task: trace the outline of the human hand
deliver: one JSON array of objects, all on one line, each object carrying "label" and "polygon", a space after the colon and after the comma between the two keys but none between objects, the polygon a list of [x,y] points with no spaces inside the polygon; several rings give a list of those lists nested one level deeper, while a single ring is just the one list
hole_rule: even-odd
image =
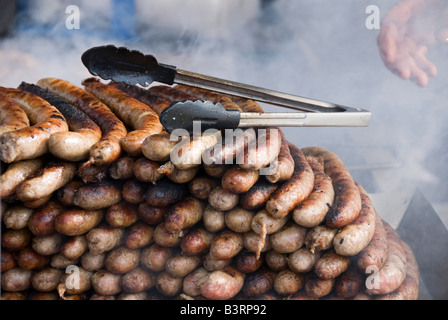
[{"label": "human hand", "polygon": [[398,4],[391,9],[381,22],[381,29],[377,39],[381,57],[386,66],[394,73],[403,79],[409,79],[424,88],[429,82],[429,77],[435,77],[437,73],[437,68],[426,56],[430,45],[437,43],[448,43],[448,28],[440,28],[440,24],[444,23],[443,18],[448,18],[448,11],[443,0],[401,0]]}]

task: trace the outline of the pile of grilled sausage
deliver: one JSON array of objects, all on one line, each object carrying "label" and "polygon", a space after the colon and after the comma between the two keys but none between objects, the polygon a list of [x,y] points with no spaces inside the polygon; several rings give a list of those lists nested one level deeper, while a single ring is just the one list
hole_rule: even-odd
[{"label": "pile of grilled sausage", "polygon": [[[33,84],[23,82],[16,88],[0,87],[0,155],[2,163],[0,186],[2,223],[1,246],[1,299],[138,299],[218,299],[418,299],[419,269],[412,250],[376,211],[365,189],[354,180],[340,158],[331,151],[318,147],[298,147],[288,141],[279,127],[257,132],[248,128],[244,140],[224,145],[219,133],[174,139],[165,131],[159,120],[159,114],[175,101],[204,100],[221,103],[225,108],[247,112],[264,112],[256,102],[183,85],[172,86],[154,85],[147,89],[90,78],[78,86],[61,79],[45,78]],[[231,161],[241,154],[255,160],[238,163]],[[248,149],[248,143],[258,140],[260,134],[264,143]],[[177,161],[172,161],[171,155],[180,144]],[[275,163],[269,174],[260,174],[261,170]]]}]

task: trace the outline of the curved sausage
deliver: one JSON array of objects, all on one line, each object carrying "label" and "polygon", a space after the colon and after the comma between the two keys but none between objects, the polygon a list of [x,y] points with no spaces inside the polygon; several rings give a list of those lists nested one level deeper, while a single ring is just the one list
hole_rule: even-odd
[{"label": "curved sausage", "polygon": [[311,228],[317,226],[322,222],[323,222],[327,213],[333,204],[334,198],[334,190],[332,182],[329,176],[324,172],[323,157],[315,157],[307,156],[306,158],[313,171],[314,177],[314,185],[310,195],[296,206],[293,211],[292,217],[295,222],[300,225]]},{"label": "curved sausage", "polygon": [[298,225],[292,221],[288,221],[283,227],[274,233],[272,233],[270,237],[270,241],[272,249],[280,253],[290,253],[294,252],[300,248],[304,244],[305,238],[307,235],[307,229],[303,227]]},{"label": "curved sausage", "polygon": [[200,167],[195,167],[187,169],[182,169],[184,170],[179,169],[170,161],[169,161],[164,164],[160,166],[157,170],[159,173],[163,174],[169,179],[175,183],[181,184],[186,183],[188,183],[194,179],[199,171]]},{"label": "curved sausage", "polygon": [[59,96],[81,110],[101,128],[102,134],[101,140],[92,147],[90,151],[90,159],[88,163],[92,163],[99,166],[108,165],[117,159],[121,152],[121,148],[120,141],[126,137],[127,133],[127,129],[121,120],[104,104],[91,94],[83,89],[76,86],[67,81],[54,78],[47,78],[38,80],[37,85]]},{"label": "curved sausage", "polygon": [[359,215],[362,205],[360,193],[353,178],[344,164],[338,156],[330,151],[316,147],[309,147],[302,149],[304,155],[319,156],[323,157],[325,173],[331,178],[335,194],[334,202],[327,214],[325,220],[328,226],[336,228],[341,228],[350,223]]},{"label": "curved sausage", "polygon": [[92,229],[100,223],[104,215],[104,211],[100,210],[94,211],[85,210],[81,209],[72,209],[65,211],[58,215],[55,220],[55,229],[60,233],[65,235],[72,236],[80,235],[86,233]]},{"label": "curved sausage", "polygon": [[237,166],[233,166],[225,172],[221,180],[221,185],[223,189],[229,192],[236,194],[241,194],[246,192],[250,190],[254,184],[258,181],[260,174],[258,170],[247,170]]},{"label": "curved sausage", "polygon": [[138,216],[137,205],[135,204],[124,201],[115,204],[107,208],[105,215],[105,219],[111,227],[120,228],[127,228],[138,220]]},{"label": "curved sausage", "polygon": [[24,110],[16,103],[8,98],[2,95],[0,101],[0,135],[4,133],[21,129],[29,126],[30,124],[28,117]]},{"label": "curved sausage", "polygon": [[320,252],[313,253],[303,247],[292,253],[287,257],[289,258],[288,263],[289,268],[294,271],[300,273],[305,273],[311,271],[314,267],[317,261],[321,256]]},{"label": "curved sausage", "polygon": [[56,217],[64,211],[64,207],[57,201],[50,200],[49,202],[42,206],[36,209],[33,213],[28,222],[28,227],[31,232],[36,236],[43,236],[50,235],[55,232],[55,221]]},{"label": "curved sausage", "polygon": [[98,125],[89,118],[86,114],[69,103],[65,100],[48,91],[33,84],[22,82],[19,87],[19,89],[30,92],[42,98],[58,109],[66,119],[70,131],[56,133],[50,136],[49,142],[49,151],[55,156],[61,159],[69,161],[80,161],[88,158],[90,152],[90,148],[102,138],[102,132]]},{"label": "curved sausage", "polygon": [[25,112],[33,125],[14,131],[4,133],[0,137],[0,159],[7,163],[27,159],[33,159],[49,152],[48,141],[51,135],[57,132],[65,132],[69,129],[65,118],[56,108],[43,99],[31,93],[16,89],[12,89],[0,87],[0,94],[5,95],[19,105]]},{"label": "curved sausage", "polygon": [[201,293],[205,298],[215,300],[227,300],[232,298],[238,294],[242,288],[244,284],[245,275],[240,272],[233,267],[229,266],[222,269],[211,272],[201,288]]},{"label": "curved sausage", "polygon": [[276,171],[270,175],[266,175],[267,180],[272,183],[276,183],[281,181],[285,181],[290,179],[294,173],[295,164],[293,159],[291,155],[289,146],[283,131],[280,128],[279,130],[281,137],[281,145],[277,160],[276,161]]},{"label": "curved sausage", "polygon": [[314,175],[312,170],[302,151],[293,144],[289,144],[290,152],[295,164],[294,173],[292,177],[278,188],[270,198],[266,204],[266,210],[275,218],[280,218],[284,217],[296,207],[301,202],[309,196],[314,186]]},{"label": "curved sausage", "polygon": [[264,177],[260,177],[260,179],[246,192],[240,195],[239,203],[244,209],[251,210],[258,210],[262,209],[273,193],[277,190],[278,186],[277,184],[273,184],[267,181]]},{"label": "curved sausage", "polygon": [[99,255],[109,251],[121,244],[124,239],[125,235],[125,230],[122,228],[116,228],[108,226],[99,226],[94,228],[87,232],[86,236],[87,244],[89,251],[91,255]]},{"label": "curved sausage", "polygon": [[21,183],[16,189],[16,195],[18,199],[24,202],[36,200],[50,195],[73,179],[76,174],[76,165],[74,162],[62,161],[55,161],[49,163],[42,168],[32,177]]},{"label": "curved sausage", "polygon": [[346,299],[354,297],[360,291],[363,286],[365,281],[365,277],[356,266],[356,263],[350,263],[350,264],[346,272],[345,272],[337,278],[335,283],[334,290],[337,295],[338,296]]},{"label": "curved sausage", "polygon": [[87,78],[82,83],[86,90],[95,96],[104,103],[127,125],[133,129],[133,131],[128,132],[126,136],[122,141],[123,150],[128,154],[132,156],[138,156],[142,155],[142,143],[146,137],[163,131],[163,127],[159,120],[158,115],[149,106],[126,94],[122,91],[106,84],[101,83],[97,78]]},{"label": "curved sausage", "polygon": [[134,177],[134,164],[136,160],[132,157],[128,155],[125,155],[120,157],[115,161],[114,161],[108,169],[108,170],[110,177],[116,180],[123,180],[130,179]]},{"label": "curved sausage", "polygon": [[274,289],[278,294],[283,296],[295,294],[297,292],[304,286],[305,278],[304,274],[297,273],[293,271],[288,269],[284,269],[277,274],[274,280],[274,284],[273,285]]},{"label": "curved sausage", "polygon": [[215,236],[215,234],[208,231],[202,227],[198,227],[191,230],[184,236],[182,238],[180,242],[180,247],[184,255],[189,256],[194,255],[198,255],[207,252],[210,248],[212,241]]},{"label": "curved sausage", "polygon": [[201,256],[197,255],[190,256],[186,256],[179,253],[171,257],[166,261],[165,270],[173,276],[178,277],[184,277],[201,265],[202,261]]},{"label": "curved sausage", "polygon": [[6,170],[0,177],[0,198],[4,199],[9,197],[13,195],[17,186],[28,178],[34,175],[37,171],[43,167],[44,163],[43,158],[37,158],[33,159],[27,160],[22,160],[17,162],[11,163]]},{"label": "curved sausage", "polygon": [[205,206],[204,202],[195,198],[191,196],[189,196],[184,199],[172,205],[168,210],[166,214],[165,221],[165,227],[168,232],[174,233],[178,233],[183,230],[188,229],[192,227],[199,222],[202,218]]},{"label": "curved sausage", "polygon": [[243,234],[232,231],[226,229],[217,234],[214,238],[211,243],[210,250],[210,256],[215,259],[221,260],[225,260],[230,259],[236,256],[243,248]]},{"label": "curved sausage", "polygon": [[143,222],[138,221],[131,226],[126,230],[126,234],[124,242],[127,247],[131,249],[135,249],[144,247],[152,243],[153,239],[154,231],[154,227],[147,224]]},{"label": "curved sausage", "polygon": [[358,185],[362,202],[362,209],[358,216],[354,221],[342,228],[334,237],[334,249],[338,254],[348,256],[354,256],[364,249],[371,241],[375,231],[375,213],[373,205],[367,193],[362,186]]},{"label": "curved sausage", "polygon": [[147,188],[145,183],[135,178],[134,178],[127,180],[124,184],[122,190],[122,196],[124,200],[130,203],[137,204],[139,204],[144,201],[144,196]]}]

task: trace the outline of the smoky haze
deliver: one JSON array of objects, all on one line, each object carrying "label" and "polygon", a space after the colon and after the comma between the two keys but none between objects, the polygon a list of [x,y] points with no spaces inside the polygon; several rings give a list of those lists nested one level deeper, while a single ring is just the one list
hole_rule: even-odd
[{"label": "smoky haze", "polygon": [[[122,38],[111,32],[116,22],[112,18],[112,1],[50,1],[32,1],[26,13],[19,13],[17,27],[11,35],[0,42],[0,77],[3,86],[17,87],[21,81],[34,83],[42,77],[59,77],[80,85],[81,81],[90,75],[81,62],[80,55],[90,47],[113,43],[152,54],[162,63],[174,65],[178,68],[277,90],[302,96],[370,110],[373,116],[368,128],[284,128],[285,134],[291,142],[301,147],[314,145],[327,148],[337,153],[352,171],[355,178],[371,192],[384,192],[416,187],[421,188],[432,202],[444,209],[448,191],[446,161],[447,120],[448,114],[446,82],[448,78],[446,59],[448,47],[431,47],[428,56],[439,67],[439,75],[425,88],[421,88],[392,74],[381,61],[376,41],[379,30],[366,28],[366,6],[375,4],[383,17],[395,1],[378,0],[369,2],[348,0],[336,1],[311,0],[303,1],[279,0],[264,3],[264,9],[258,0],[194,1],[188,4],[179,0],[136,1],[136,12],[130,24],[135,37]],[[74,4],[80,8],[80,30],[67,30],[65,7]],[[266,112],[291,111],[268,105],[262,105]]]}]

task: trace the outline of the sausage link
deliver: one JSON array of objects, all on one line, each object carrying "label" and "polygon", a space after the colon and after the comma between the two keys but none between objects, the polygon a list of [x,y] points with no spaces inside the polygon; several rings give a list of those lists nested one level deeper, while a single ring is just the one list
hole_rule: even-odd
[{"label": "sausage link", "polygon": [[164,178],[165,174],[158,171],[160,164],[157,162],[141,157],[136,160],[133,168],[134,176],[139,180],[143,182],[148,182],[155,183]]},{"label": "sausage link", "polygon": [[338,254],[348,256],[354,256],[364,249],[371,241],[375,231],[375,213],[373,205],[367,193],[362,186],[358,185],[362,202],[362,209],[358,216],[354,221],[342,228],[334,237],[334,249]]},{"label": "sausage link", "polygon": [[321,256],[320,252],[313,253],[303,247],[288,255],[288,265],[290,269],[296,272],[301,273],[305,273],[311,271],[314,267],[316,263]]},{"label": "sausage link", "polygon": [[174,254],[173,249],[168,247],[162,246],[155,243],[148,247],[144,248],[141,253],[140,258],[140,262],[142,266],[146,269],[150,271],[159,272],[164,270],[166,265],[167,260]]},{"label": "sausage link", "polygon": [[290,149],[284,133],[280,128],[279,130],[281,137],[281,145],[278,157],[276,160],[276,172],[270,175],[266,175],[267,180],[272,183],[276,183],[281,181],[285,181],[290,179],[294,173],[295,164],[290,152]]},{"label": "sausage link", "polygon": [[209,274],[209,271],[202,267],[199,267],[186,276],[183,280],[183,292],[189,296],[193,297],[200,296],[201,292],[201,288],[207,278]]},{"label": "sausage link", "polygon": [[194,178],[194,179],[190,181],[188,187],[191,194],[195,197],[202,200],[207,200],[212,190],[218,186],[218,184],[217,180],[213,178],[206,175],[201,175]]},{"label": "sausage link", "polygon": [[80,209],[71,209],[66,211],[65,211],[58,215],[55,220],[55,229],[60,233],[65,235],[72,236],[80,235],[86,233],[92,229],[100,223],[104,215],[104,211],[102,210],[93,211]]},{"label": "sausage link", "polygon": [[274,283],[276,276],[275,272],[272,271],[267,268],[262,268],[262,269],[246,275],[246,276],[242,290],[243,294],[248,297],[254,297],[259,296],[270,291],[270,290],[274,288]]},{"label": "sausage link", "polygon": [[244,209],[251,210],[259,210],[263,208],[270,197],[273,193],[277,190],[278,186],[277,184],[273,184],[267,181],[264,177],[260,177],[258,181],[246,192],[240,195],[239,203]]},{"label": "sausage link", "polygon": [[194,179],[199,171],[200,167],[195,167],[187,169],[182,169],[184,170],[179,169],[170,161],[169,161],[164,164],[160,166],[157,170],[159,173],[163,174],[169,179],[175,183],[181,184],[186,183],[188,183]]},{"label": "sausage link", "polygon": [[275,291],[281,296],[292,295],[296,293],[304,286],[305,278],[304,274],[297,273],[289,269],[284,269],[277,274],[274,280],[273,286]]},{"label": "sausage link", "polygon": [[270,234],[266,234],[266,236],[261,235],[251,230],[252,231],[246,232],[242,235],[244,236],[243,243],[245,249],[256,254],[257,257],[260,258],[262,253],[267,252],[267,251],[272,249],[270,242]]},{"label": "sausage link", "polygon": [[205,298],[215,300],[228,300],[234,297],[239,293],[242,288],[244,284],[245,275],[240,272],[233,267],[229,266],[220,270],[216,270],[210,273],[204,284],[202,285],[201,289],[201,293]]},{"label": "sausage link", "polygon": [[324,253],[316,262],[314,268],[314,272],[319,278],[327,280],[330,279],[334,279],[347,270],[350,261],[350,257],[338,255],[332,248]]},{"label": "sausage link", "polygon": [[122,228],[116,228],[108,226],[99,226],[90,230],[86,235],[87,244],[90,254],[94,255],[98,255],[109,251],[121,244],[125,236],[125,230]]},{"label": "sausage link", "polygon": [[89,159],[89,161],[82,163],[79,164],[79,166],[77,174],[80,179],[85,183],[95,183],[103,181],[109,178],[109,167],[108,165],[102,166],[94,165]]},{"label": "sausage link", "polygon": [[34,289],[40,292],[50,292],[56,290],[58,285],[60,282],[62,275],[62,271],[55,268],[49,267],[38,271],[34,272],[31,278],[31,284]]},{"label": "sausage link", "polygon": [[292,221],[288,221],[283,227],[274,233],[270,237],[270,241],[272,249],[280,253],[290,253],[294,252],[300,248],[304,244],[305,238],[307,235],[307,229],[303,227],[298,225]]},{"label": "sausage link", "polygon": [[201,256],[197,255],[189,256],[182,255],[181,253],[178,253],[168,259],[166,263],[165,270],[173,276],[178,277],[184,277],[197,268],[202,264]]},{"label": "sausage link", "polygon": [[281,185],[270,198],[266,204],[266,210],[275,218],[280,218],[284,217],[296,207],[301,202],[309,196],[314,186],[314,175],[312,170],[302,151],[293,144],[289,144],[290,152],[295,164],[294,173],[292,177]]},{"label": "sausage link", "polygon": [[62,187],[61,188],[57,190],[56,195],[58,202],[67,207],[69,207],[73,205],[73,201],[75,194],[79,187],[80,187],[85,184],[81,181],[75,179],[70,181]]},{"label": "sausage link", "polygon": [[115,161],[114,161],[108,169],[108,170],[110,177],[116,180],[125,180],[130,179],[134,177],[134,168],[135,158],[132,157],[128,155],[125,155],[120,157]]},{"label": "sausage link", "polygon": [[1,262],[0,272],[5,272],[17,266],[16,258],[15,257],[16,255],[11,252],[7,250],[2,249],[0,253],[1,255],[0,263]]},{"label": "sausage link", "polygon": [[115,274],[125,274],[135,269],[138,265],[140,261],[140,257],[141,251],[138,249],[131,249],[123,245],[115,248],[108,252],[106,255],[104,263],[106,269],[111,272]]},{"label": "sausage link", "polygon": [[35,158],[37,159],[24,160],[18,161],[10,164],[0,177],[0,198],[5,199],[13,195],[18,185],[30,177],[34,175],[37,171],[43,167],[44,163],[43,158]]},{"label": "sausage link", "polygon": [[288,268],[288,263],[290,259],[289,258],[287,254],[285,254],[279,253],[274,250],[270,250],[266,252],[265,258],[266,264],[269,268],[271,270],[276,271],[280,271],[285,269]]},{"label": "sausage link", "polygon": [[7,271],[2,273],[1,282],[1,286],[3,291],[12,292],[19,292],[27,290],[31,287],[31,281],[32,271],[16,267]]},{"label": "sausage link", "polygon": [[29,245],[32,239],[32,234],[27,227],[19,230],[7,229],[4,232],[2,229],[1,240],[1,244],[2,248],[11,251],[19,251],[23,249]]},{"label": "sausage link", "polygon": [[161,162],[169,160],[172,151],[176,145],[180,142],[182,138],[175,135],[172,135],[164,131],[158,134],[154,134],[147,137],[142,143],[142,152],[144,156],[150,160]]},{"label": "sausage link", "polygon": [[7,132],[14,131],[30,126],[30,122],[27,115],[23,109],[16,103],[10,99],[2,95],[0,97],[0,135]]},{"label": "sausage link", "polygon": [[387,222],[383,221],[383,224],[386,231],[388,243],[388,252],[386,260],[382,268],[373,274],[371,279],[371,283],[366,283],[367,293],[372,294],[387,294],[392,292],[399,288],[406,276],[407,260],[406,253],[402,244],[402,241],[397,233]]},{"label": "sausage link", "polygon": [[122,284],[122,291],[128,293],[140,293],[148,290],[154,287],[155,283],[156,275],[153,273],[147,271],[140,267],[137,268],[123,275],[121,280]]},{"label": "sausage link", "polygon": [[253,273],[260,269],[261,267],[265,265],[265,255],[264,253],[259,257],[256,256],[256,253],[248,251],[247,249],[240,251],[236,257],[235,258],[235,265],[237,269],[241,272],[246,274]]},{"label": "sausage link", "polygon": [[184,230],[188,229],[192,227],[196,224],[202,219],[205,206],[204,202],[191,196],[189,196],[184,199],[176,203],[169,208],[166,214],[165,221],[165,227],[168,232],[174,233],[178,233]]},{"label": "sausage link", "polygon": [[388,245],[387,234],[384,227],[382,220],[378,213],[374,209],[375,213],[375,230],[372,239],[365,249],[360,252],[357,257],[357,261],[358,267],[362,273],[365,273],[369,266],[374,266],[379,269],[382,268],[387,258],[388,250]]},{"label": "sausage link", "polygon": [[138,216],[137,205],[135,204],[124,201],[115,204],[107,208],[105,215],[105,219],[111,227],[120,228],[127,228],[138,220]]},{"label": "sausage link", "polygon": [[91,284],[93,289],[95,293],[99,295],[110,296],[120,293],[122,289],[121,284],[122,274],[114,274],[104,269],[103,269],[94,273],[91,277]]},{"label": "sausage link", "polygon": [[184,184],[177,184],[166,178],[164,178],[153,185],[149,185],[148,189],[146,191],[144,196],[145,200],[149,205],[161,207],[168,206],[183,199],[188,193],[188,187]]},{"label": "sausage link", "polygon": [[60,253],[61,253],[68,259],[75,260],[79,258],[88,250],[88,246],[86,238],[84,234],[82,235],[74,236],[67,239],[65,243],[61,246]]},{"label": "sausage link", "polygon": [[241,194],[246,192],[250,190],[253,185],[257,182],[260,174],[258,170],[249,170],[243,169],[237,166],[233,166],[233,167],[227,170],[224,174],[221,180],[221,185],[223,189],[229,192],[237,194]]},{"label": "sausage link", "polygon": [[352,176],[339,157],[330,151],[316,147],[310,147],[302,149],[304,155],[319,156],[323,157],[325,173],[331,178],[335,192],[334,203],[326,215],[325,221],[328,226],[336,228],[341,228],[355,220],[361,210],[362,205],[360,193]]},{"label": "sausage link", "polygon": [[0,87],[0,94],[8,97],[20,106],[25,112],[33,125],[14,131],[4,133],[0,137],[0,159],[7,163],[27,159],[33,159],[49,152],[48,141],[51,135],[57,132],[65,132],[69,129],[65,118],[56,108],[43,99],[31,93],[22,90]]},{"label": "sausage link", "polygon": [[104,182],[86,184],[78,188],[76,192],[73,200],[73,204],[86,210],[98,210],[107,208],[113,205],[122,201],[121,187],[113,181],[102,181]]},{"label": "sausage link", "polygon": [[183,278],[181,277],[176,277],[165,271],[163,271],[157,274],[155,287],[163,296],[168,297],[175,297],[180,292],[182,288]]},{"label": "sausage link", "polygon": [[307,295],[313,298],[321,298],[327,296],[333,289],[335,282],[335,278],[329,279],[322,279],[318,277],[315,273],[310,273],[307,277],[305,281],[304,288]]},{"label": "sausage link", "polygon": [[157,225],[163,221],[164,221],[166,212],[167,212],[168,208],[169,207],[152,206],[149,204],[145,202],[138,204],[138,215],[140,220],[149,225]]},{"label": "sausage link", "polygon": [[297,224],[311,228],[317,226],[323,222],[327,213],[333,204],[334,198],[334,190],[332,182],[329,176],[324,172],[323,157],[317,157],[307,156],[306,158],[312,168],[314,176],[314,185],[310,195],[296,206],[293,211],[292,217]]},{"label": "sausage link", "polygon": [[21,183],[16,189],[16,195],[18,199],[24,202],[36,200],[42,198],[47,197],[73,179],[76,174],[76,165],[74,162],[62,161],[57,161],[49,163],[42,168],[33,176]]},{"label": "sausage link", "polygon": [[226,212],[224,217],[227,228],[228,228],[235,232],[244,233],[252,230],[252,225],[251,227],[252,220],[255,214],[255,212],[247,210],[238,206]]},{"label": "sausage link", "polygon": [[51,233],[53,234],[42,236],[37,236],[33,237],[31,247],[37,252],[42,255],[48,256],[59,253],[65,239],[65,236],[57,232]]},{"label": "sausage link", "polygon": [[137,204],[141,204],[144,200],[144,196],[147,188],[145,183],[135,178],[126,181],[123,186],[122,191],[122,196],[124,200],[130,203]]},{"label": "sausage link", "polygon": [[363,286],[365,281],[365,276],[361,273],[357,267],[356,263],[350,263],[349,267],[348,267],[347,271],[337,278],[335,283],[334,290],[337,296],[341,297],[345,299],[350,298],[356,296]]},{"label": "sausage link", "polygon": [[243,234],[239,233],[226,229],[215,236],[211,243],[210,250],[210,256],[215,259],[221,260],[225,260],[230,259],[236,256],[243,248]]},{"label": "sausage link", "polygon": [[57,201],[50,200],[48,203],[40,207],[34,211],[28,222],[28,227],[31,232],[36,236],[42,236],[49,235],[55,232],[55,221],[56,217],[64,211],[64,207]]},{"label": "sausage link", "polygon": [[228,211],[235,207],[238,204],[239,200],[239,195],[229,192],[225,190],[220,186],[218,186],[210,192],[208,199],[209,204],[214,208],[217,210],[224,211]]},{"label": "sausage link", "polygon": [[154,228],[146,223],[138,221],[131,226],[127,229],[125,238],[124,242],[127,247],[131,249],[135,249],[145,247],[153,242]]},{"label": "sausage link", "polygon": [[48,102],[53,106],[59,110],[66,120],[70,131],[56,133],[50,136],[49,142],[49,151],[55,156],[61,159],[69,161],[78,161],[87,159],[89,155],[91,147],[101,139],[102,133],[98,125],[89,118],[86,114],[69,103],[65,100],[48,91],[33,84],[22,82],[19,87],[19,89],[35,94]]},{"label": "sausage link", "polygon": [[17,264],[20,268],[28,270],[33,270],[41,268],[45,266],[49,263],[50,259],[50,256],[43,255],[37,252],[31,247],[27,247],[18,252],[17,257]]},{"label": "sausage link", "polygon": [[331,228],[325,225],[319,225],[309,230],[306,236],[305,243],[306,248],[312,253],[315,253],[329,249],[333,247],[333,241],[335,236],[339,230],[334,228]]},{"label": "sausage link", "polygon": [[6,209],[2,216],[2,220],[7,229],[13,229],[18,230],[27,227],[28,222],[34,211],[34,210],[26,207],[21,204],[13,204]]},{"label": "sausage link", "polygon": [[74,85],[67,81],[54,78],[47,78],[38,80],[37,85],[61,97],[82,111],[98,125],[102,132],[102,139],[92,147],[90,151],[90,163],[101,166],[110,164],[118,158],[121,152],[121,148],[120,141],[126,137],[127,133],[127,129],[123,123],[108,107],[87,91]]},{"label": "sausage link", "polygon": [[184,236],[182,238],[180,242],[180,247],[183,254],[187,256],[196,255],[202,254],[209,251],[212,241],[216,234],[210,232],[205,229],[201,227],[198,227],[191,230]]},{"label": "sausage link", "polygon": [[175,233],[174,233],[170,231],[166,228],[166,224],[167,223],[163,222],[159,224],[158,224],[155,229],[153,238],[155,243],[161,246],[168,247],[177,247],[180,243],[182,237],[186,232],[183,230],[179,232]]},{"label": "sausage link", "polygon": [[142,151],[141,146],[144,139],[148,136],[162,132],[163,128],[156,113],[149,106],[126,94],[122,91],[106,84],[101,83],[98,79],[94,78],[84,79],[82,83],[87,91],[94,95],[101,101],[107,105],[124,123],[133,129],[133,131],[128,132],[125,138],[121,141],[123,150],[128,154],[132,156],[142,156]]},{"label": "sausage link", "polygon": [[203,218],[203,224],[206,230],[213,233],[213,232],[217,232],[225,228],[226,227],[225,220],[225,212],[220,210],[218,210],[213,207],[209,204],[207,204],[204,209]]}]

